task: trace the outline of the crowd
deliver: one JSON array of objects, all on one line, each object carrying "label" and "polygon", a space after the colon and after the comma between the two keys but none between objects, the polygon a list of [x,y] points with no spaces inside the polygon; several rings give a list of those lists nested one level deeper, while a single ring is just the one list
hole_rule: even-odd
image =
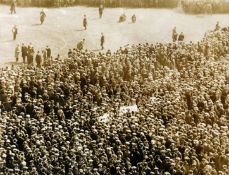
[{"label": "crowd", "polygon": [[[163,44],[159,43],[134,45],[129,48],[121,48],[113,53],[109,50],[105,53],[96,54],[88,51],[75,49],[69,50],[67,59],[52,60],[52,64],[45,67],[41,66],[36,67],[24,65],[3,68],[0,72],[0,101],[3,148],[0,155],[3,161],[0,171],[6,175],[32,174],[47,175],[57,174],[80,175],[162,175],[229,175],[229,78],[228,63],[224,63],[224,59],[229,52],[229,27],[223,29],[219,28],[206,34],[204,38],[198,43],[191,43],[178,42]],[[134,104],[135,110],[130,109]],[[129,110],[119,110],[125,108]]]},{"label": "crowd", "polygon": [[[34,6],[51,7],[55,6],[57,7],[72,6],[76,5],[93,6],[98,6],[102,3],[104,6],[109,7],[141,7],[139,8],[146,7],[165,8],[172,8],[176,7],[177,3],[180,0],[44,0],[33,0],[35,1],[29,0],[17,0],[17,5],[20,6]],[[16,0],[0,0],[0,3],[4,3],[9,4],[13,1],[15,1]]]},{"label": "crowd", "polygon": [[204,14],[222,13],[229,13],[229,2],[227,2],[223,0],[182,0],[181,5],[184,11],[184,12],[189,13],[197,14],[201,14],[206,13]]},{"label": "crowd", "polygon": [[185,13],[200,14],[225,13],[229,13],[229,5],[228,1],[224,0],[44,0],[46,1],[41,0],[37,0],[33,1],[29,0],[0,0],[0,3],[9,4],[10,6],[10,12],[11,14],[16,13],[16,5],[19,6],[26,6],[49,7],[64,7],[80,5],[83,6],[90,6],[97,7],[103,4],[103,6],[107,7],[116,8],[120,7],[141,8],[172,8],[181,7],[184,11]]}]

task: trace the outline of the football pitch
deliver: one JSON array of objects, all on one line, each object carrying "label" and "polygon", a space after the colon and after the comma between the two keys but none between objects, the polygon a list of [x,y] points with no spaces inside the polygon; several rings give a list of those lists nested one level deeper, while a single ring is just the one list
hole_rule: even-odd
[{"label": "football pitch", "polygon": [[[53,57],[59,54],[64,58],[67,56],[68,49],[76,47],[77,42],[85,38],[85,47],[89,50],[99,52],[100,51],[100,39],[101,33],[104,33],[105,39],[105,49],[110,49],[113,51],[123,46],[140,43],[144,43],[171,42],[172,28],[176,25],[178,33],[183,32],[185,35],[185,41],[187,42],[191,41],[195,42],[201,40],[207,30],[214,29],[216,22],[219,21],[221,26],[229,25],[229,15],[186,15],[180,12],[175,9],[171,10],[167,9],[141,9],[105,8],[103,19],[99,19],[98,8],[82,7],[58,8],[43,8],[47,16],[43,25],[40,25],[40,20],[39,22],[41,8],[17,8],[17,14],[13,15],[9,15],[9,6],[0,6],[0,66],[10,63],[15,61],[14,55],[16,44],[27,44],[32,43],[36,51],[44,49],[47,45],[52,49]],[[17,40],[13,42],[12,27],[17,24],[18,31]],[[124,23],[118,23],[119,16],[124,12],[128,18]],[[87,31],[83,30],[83,16],[87,15],[88,27]],[[134,24],[131,23],[131,17],[134,13],[137,17],[137,22]],[[22,59],[19,60],[21,63]]]}]

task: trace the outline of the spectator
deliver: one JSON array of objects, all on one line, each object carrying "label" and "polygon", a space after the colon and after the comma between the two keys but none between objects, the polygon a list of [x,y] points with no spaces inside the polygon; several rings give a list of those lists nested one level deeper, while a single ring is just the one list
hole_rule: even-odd
[{"label": "spectator", "polygon": [[15,54],[16,62],[18,62],[20,53],[20,46],[18,44],[17,47],[15,49]]},{"label": "spectator", "polygon": [[42,61],[41,56],[39,51],[37,51],[36,57],[36,61],[37,67],[41,68],[39,67],[41,67],[41,63]]},{"label": "spectator", "polygon": [[102,32],[101,34],[100,45],[103,51],[104,48],[105,38]]},{"label": "spectator", "polygon": [[184,40],[184,35],[182,31],[178,37],[178,41],[183,42]]}]

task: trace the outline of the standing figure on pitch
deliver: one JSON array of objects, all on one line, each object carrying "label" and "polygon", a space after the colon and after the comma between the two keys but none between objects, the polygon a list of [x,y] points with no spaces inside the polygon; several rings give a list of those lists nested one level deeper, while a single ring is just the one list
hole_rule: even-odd
[{"label": "standing figure on pitch", "polygon": [[103,14],[104,6],[101,4],[99,7],[99,17],[102,18]]},{"label": "standing figure on pitch", "polygon": [[17,26],[15,25],[12,29],[13,36],[13,40],[17,40],[16,39],[18,32]]},{"label": "standing figure on pitch", "polygon": [[23,61],[24,64],[26,61],[26,59],[28,55],[27,56],[28,52],[27,54],[28,49],[27,51],[27,46],[23,45],[25,44],[23,42],[21,49]]},{"label": "standing figure on pitch", "polygon": [[41,64],[42,60],[41,55],[39,51],[38,50],[35,58],[36,60],[36,64],[39,69],[41,66]]},{"label": "standing figure on pitch", "polygon": [[40,13],[40,19],[41,25],[42,25],[46,17],[46,15],[43,9],[42,10]]},{"label": "standing figure on pitch", "polygon": [[184,40],[184,35],[182,31],[178,37],[178,41],[180,42],[183,42]]},{"label": "standing figure on pitch", "polygon": [[10,13],[13,14],[13,13],[16,14],[16,0],[12,0],[10,8]]},{"label": "standing figure on pitch", "polygon": [[47,52],[45,48],[44,50],[42,50],[43,64],[45,67],[48,65],[47,56]]},{"label": "standing figure on pitch", "polygon": [[132,23],[136,23],[136,15],[134,14],[131,19],[132,21]]},{"label": "standing figure on pitch", "polygon": [[15,54],[16,62],[18,62],[20,53],[20,48],[19,43],[15,49]]},{"label": "standing figure on pitch", "polygon": [[172,38],[173,42],[176,42],[177,41],[177,37],[178,35],[176,31],[176,27],[174,27],[172,31]]},{"label": "standing figure on pitch", "polygon": [[87,22],[87,18],[86,15],[84,15],[83,24],[84,29],[87,30],[87,24],[88,26]]},{"label": "standing figure on pitch", "polygon": [[101,35],[100,44],[102,51],[104,48],[105,38],[102,32]]},{"label": "standing figure on pitch", "polygon": [[52,60],[51,61],[52,57],[52,51],[50,47],[48,46],[46,46],[47,59],[48,63],[49,64],[50,64]]},{"label": "standing figure on pitch", "polygon": [[127,21],[126,20],[126,16],[124,12],[119,18],[119,22],[118,20],[119,23]]},{"label": "standing figure on pitch", "polygon": [[83,50],[85,43],[85,39],[84,39],[78,43],[77,44],[77,49],[79,50]]},{"label": "standing figure on pitch", "polygon": [[220,30],[220,27],[219,20],[216,25],[215,30],[216,31]]}]

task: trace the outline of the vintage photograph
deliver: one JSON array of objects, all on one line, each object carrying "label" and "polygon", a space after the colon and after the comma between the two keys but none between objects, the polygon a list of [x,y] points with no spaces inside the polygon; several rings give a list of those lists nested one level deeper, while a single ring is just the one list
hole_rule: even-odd
[{"label": "vintage photograph", "polygon": [[0,0],[0,175],[229,175],[229,0]]}]

